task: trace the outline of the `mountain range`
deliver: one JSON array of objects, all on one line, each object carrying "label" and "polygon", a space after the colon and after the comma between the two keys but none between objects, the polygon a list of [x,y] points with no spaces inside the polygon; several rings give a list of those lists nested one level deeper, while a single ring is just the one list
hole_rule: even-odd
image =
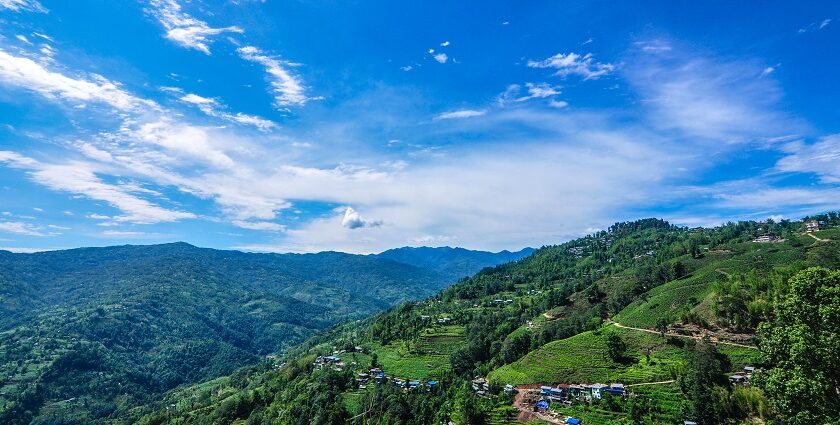
[{"label": "mountain range", "polygon": [[6,379],[0,395],[0,419],[34,417],[59,400],[85,400],[95,417],[105,417],[154,399],[155,395],[185,383],[197,382],[227,374],[270,353],[278,353],[339,322],[365,317],[401,302],[428,297],[454,281],[486,267],[521,258],[529,251],[493,253],[446,248],[400,248],[378,255],[356,255],[334,252],[311,254],[260,254],[199,248],[182,242],[164,245],[87,248],[26,254],[0,251],[0,372]]}]

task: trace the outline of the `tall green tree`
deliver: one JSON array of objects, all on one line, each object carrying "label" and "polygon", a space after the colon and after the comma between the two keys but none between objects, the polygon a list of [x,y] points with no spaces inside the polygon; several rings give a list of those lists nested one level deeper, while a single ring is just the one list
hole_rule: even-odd
[{"label": "tall green tree", "polygon": [[763,323],[758,330],[763,339],[760,345],[764,362],[772,367],[756,377],[755,383],[765,391],[772,407],[785,423],[799,424],[812,423],[840,423],[840,368],[837,363],[840,358],[840,272],[819,268],[810,268],[795,275],[789,282],[789,293],[776,304],[776,319],[771,323]]},{"label": "tall green tree", "polygon": [[716,394],[720,391],[716,388],[726,385],[726,378],[724,374],[725,365],[713,344],[707,338],[687,347],[686,352],[686,364],[683,374],[679,377],[678,382],[681,389],[690,403],[690,411],[686,414],[700,424],[705,425],[720,424],[723,419],[723,410]]}]

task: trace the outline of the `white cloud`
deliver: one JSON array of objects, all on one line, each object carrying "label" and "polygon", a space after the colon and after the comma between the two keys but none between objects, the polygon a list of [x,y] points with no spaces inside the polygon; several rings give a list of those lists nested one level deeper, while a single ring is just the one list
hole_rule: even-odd
[{"label": "white cloud", "polygon": [[576,53],[569,53],[567,54],[559,53],[544,60],[539,61],[529,60],[527,66],[533,68],[552,68],[557,70],[554,75],[565,77],[572,75],[577,75],[583,78],[584,80],[597,79],[614,71],[616,68],[614,64],[596,62],[591,52],[584,55]]},{"label": "white cloud", "polygon": [[238,227],[251,230],[281,232],[285,231],[286,227],[277,223],[265,221],[255,221],[235,220],[231,223]]},{"label": "white cloud", "polygon": [[42,6],[40,2],[36,0],[0,0],[0,8],[3,8],[17,12],[23,11],[27,11],[43,13],[47,13],[49,11]]},{"label": "white cloud", "polygon": [[440,42],[440,46],[445,47],[449,46],[451,43],[449,41],[445,41],[441,43]]},{"label": "white cloud", "polygon": [[22,42],[30,45],[32,44],[24,35],[20,34],[19,34],[15,36],[18,40]]},{"label": "white cloud", "polygon": [[447,54],[443,53],[437,53],[439,54],[434,54],[433,57],[438,63],[444,64],[447,62],[448,58]]},{"label": "white cloud", "polygon": [[653,54],[670,52],[672,48],[669,42],[664,40],[658,39],[648,40],[635,42],[634,45],[640,49],[644,52],[649,53],[655,53]]},{"label": "white cloud", "polygon": [[813,22],[804,27],[799,29],[798,32],[799,34],[803,34],[808,32],[821,30],[827,26],[832,22],[832,19],[828,18],[818,22]]},{"label": "white cloud", "polygon": [[371,221],[365,219],[356,211],[351,207],[346,207],[341,221],[341,226],[350,229],[356,229],[366,227],[378,227],[382,225],[382,221],[378,220]]},{"label": "white cloud", "polygon": [[561,94],[560,87],[554,86],[547,83],[525,83],[526,95],[522,94],[522,87],[518,84],[512,84],[507,86],[504,92],[496,97],[496,101],[499,105],[503,106],[511,102],[522,103],[534,99],[543,99],[550,98],[550,106],[557,107],[561,104],[566,103],[552,98]]},{"label": "white cloud", "polygon": [[115,83],[97,75],[93,75],[90,79],[79,78],[75,79],[47,69],[42,65],[30,59],[11,55],[0,49],[0,84],[22,87],[48,98],[62,100],[76,103],[93,102],[100,102],[122,111],[130,111],[142,108],[153,108],[158,107],[154,102],[138,98],[130,94]]},{"label": "white cloud", "polygon": [[23,222],[18,222],[0,221],[0,232],[10,233],[27,236],[50,236],[50,235],[41,231],[38,226]]},{"label": "white cloud", "polygon": [[515,100],[519,102],[525,101],[536,98],[539,99],[555,96],[561,94],[559,87],[554,87],[547,83],[538,83],[536,84],[528,82],[530,83],[526,83],[526,87],[528,94]]},{"label": "white cloud", "polygon": [[204,97],[190,93],[181,97],[180,100],[186,103],[194,105],[206,115],[214,117],[244,125],[252,126],[262,131],[266,132],[276,128],[277,124],[272,121],[253,115],[248,115],[240,112],[232,113],[226,111],[227,107],[216,99]]},{"label": "white cloud", "polygon": [[111,237],[117,237],[121,238],[132,237],[138,237],[147,235],[143,232],[131,231],[124,231],[109,230],[101,232],[101,235]]},{"label": "white cloud", "polygon": [[414,66],[408,65],[406,66],[401,67],[401,71],[402,70],[407,72],[412,70]]},{"label": "white cloud", "polygon": [[769,67],[765,67],[761,72],[760,76],[763,77],[769,76],[771,74],[776,71],[776,67],[771,66]]},{"label": "white cloud", "polygon": [[316,100],[319,98],[310,98],[305,93],[305,88],[300,78],[290,72],[287,68],[290,64],[271,57],[265,54],[258,48],[251,46],[246,46],[237,49],[240,56],[244,59],[264,66],[275,98],[275,105],[280,108],[285,108],[289,106],[300,106],[304,105],[311,100]]},{"label": "white cloud", "polygon": [[779,86],[769,75],[758,79],[764,68],[748,61],[716,61],[701,57],[675,53],[666,58],[656,55],[645,55],[635,58],[623,72],[631,87],[636,89],[644,105],[652,112],[649,116],[653,125],[660,128],[680,131],[687,135],[707,138],[712,143],[734,143],[787,134],[799,127],[794,120],[777,111],[776,104],[780,96]]},{"label": "white cloud", "polygon": [[99,178],[91,164],[80,162],[72,162],[61,164],[55,164],[43,163],[15,153],[6,151],[0,151],[0,163],[5,163],[12,168],[21,168],[27,170],[34,181],[53,190],[72,193],[96,200],[103,201],[122,211],[124,215],[113,217],[113,220],[140,223],[152,223],[172,221],[188,218],[196,218],[194,214],[188,212],[165,209],[132,194],[130,190],[120,185],[106,183]]},{"label": "white cloud", "polygon": [[823,183],[840,183],[840,135],[836,134],[824,137],[815,143],[809,144],[802,142],[793,142],[785,145],[783,150],[788,154],[777,162],[776,169],[783,172],[812,173],[818,175]]},{"label": "white cloud", "polygon": [[568,107],[568,102],[560,100],[550,100],[548,105],[554,108],[560,109]]},{"label": "white cloud", "polygon": [[166,29],[166,38],[183,47],[197,50],[209,55],[211,52],[208,44],[212,42],[209,37],[228,32],[243,33],[242,29],[235,26],[216,28],[211,27],[205,22],[195,18],[181,11],[181,7],[176,0],[150,0],[150,12]]},{"label": "white cloud", "polygon": [[456,119],[467,118],[481,116],[486,114],[486,110],[477,110],[466,109],[462,110],[458,110],[446,112],[439,114],[434,117],[435,120]]}]

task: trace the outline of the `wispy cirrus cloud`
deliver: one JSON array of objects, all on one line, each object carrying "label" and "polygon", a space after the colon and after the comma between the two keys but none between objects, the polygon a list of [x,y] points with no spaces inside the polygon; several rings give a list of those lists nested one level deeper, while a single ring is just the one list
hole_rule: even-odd
[{"label": "wispy cirrus cloud", "polygon": [[259,64],[265,68],[275,101],[275,105],[279,108],[283,109],[291,106],[301,106],[312,100],[316,100],[320,98],[314,98],[306,96],[306,90],[300,78],[291,72],[288,68],[294,65],[290,63],[279,60],[266,54],[256,47],[252,46],[246,46],[236,49],[240,56],[245,60]]},{"label": "wispy cirrus cloud", "polygon": [[16,153],[7,151],[0,151],[0,162],[8,166],[25,170],[31,175],[32,180],[50,189],[83,196],[98,201],[103,201],[122,211],[123,215],[110,218],[116,222],[131,222],[144,224],[174,221],[187,218],[196,218],[195,214],[189,212],[166,209],[155,204],[132,193],[131,187],[107,183],[96,175],[96,169],[93,164],[81,162],[55,163],[44,163]]},{"label": "wispy cirrus cloud", "polygon": [[803,141],[792,142],[784,145],[783,150],[787,155],[780,159],[775,166],[778,171],[794,173],[811,173],[817,175],[825,183],[840,183],[840,134],[834,134],[821,138],[813,143],[807,143]]},{"label": "wispy cirrus cloud", "polygon": [[616,66],[609,63],[603,63],[595,61],[593,53],[582,54],[573,53],[560,53],[543,60],[529,60],[526,65],[531,68],[549,68],[557,70],[554,75],[564,77],[575,75],[579,76],[586,80],[598,79],[615,71]]},{"label": "wispy cirrus cloud", "polygon": [[445,112],[439,114],[434,117],[435,120],[439,120],[458,119],[476,117],[481,116],[486,114],[488,112],[485,110],[463,109],[461,110],[457,110]]},{"label": "wispy cirrus cloud", "polygon": [[50,234],[45,232],[38,226],[30,223],[13,221],[0,221],[0,232],[10,233],[19,235],[30,236],[36,236],[41,237],[46,236],[50,236]]},{"label": "wispy cirrus cloud", "polygon": [[37,0],[0,0],[0,8],[3,8],[17,12],[26,11],[43,13],[47,13],[49,11]]},{"label": "wispy cirrus cloud", "polygon": [[276,123],[258,116],[245,114],[240,112],[232,113],[227,111],[225,106],[218,99],[205,97],[191,93],[187,93],[180,97],[181,101],[195,106],[201,111],[209,116],[244,125],[252,126],[264,132],[269,131],[277,127]]},{"label": "wispy cirrus cloud", "polygon": [[828,18],[821,21],[811,23],[806,26],[799,29],[798,32],[799,34],[803,34],[808,32],[821,30],[828,26],[832,21],[832,19]]},{"label": "wispy cirrus cloud", "polygon": [[207,23],[192,16],[182,11],[181,5],[175,0],[151,0],[149,6],[149,12],[162,24],[166,31],[166,38],[183,47],[200,51],[208,55],[212,54],[208,45],[213,42],[211,37],[228,32],[243,33],[242,29],[236,26],[214,28]]},{"label": "wispy cirrus cloud", "polygon": [[43,65],[28,58],[11,55],[0,48],[0,85],[22,87],[48,98],[54,98],[73,103],[77,105],[89,102],[100,102],[120,111],[136,111],[143,108],[158,108],[155,102],[134,96],[114,82],[95,74],[89,76],[76,78],[69,77],[61,73],[48,70]]}]

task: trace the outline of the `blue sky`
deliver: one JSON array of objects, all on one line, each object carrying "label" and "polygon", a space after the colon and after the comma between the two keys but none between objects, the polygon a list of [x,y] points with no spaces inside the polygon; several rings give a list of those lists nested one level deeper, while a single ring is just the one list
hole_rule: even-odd
[{"label": "blue sky", "polygon": [[687,226],[712,225],[735,219],[798,218],[810,213],[840,208],[840,54],[840,3],[828,1],[678,2],[453,2],[222,0],[63,1],[0,0],[0,248],[20,251],[183,240],[200,246],[282,252],[341,251],[367,253],[405,245],[449,245],[494,250],[558,243],[619,221],[654,216]]}]

